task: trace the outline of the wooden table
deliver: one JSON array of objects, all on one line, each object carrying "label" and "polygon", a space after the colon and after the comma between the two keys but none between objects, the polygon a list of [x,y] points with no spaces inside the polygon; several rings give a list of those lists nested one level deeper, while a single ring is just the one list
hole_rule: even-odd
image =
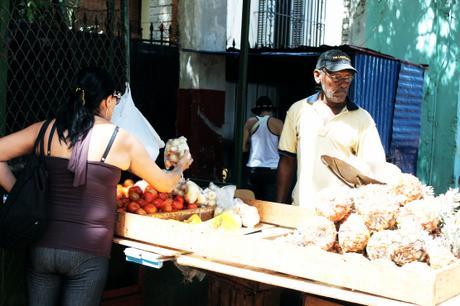
[{"label": "wooden table", "polygon": [[[403,302],[362,292],[350,290],[345,288],[336,287],[302,278],[297,277],[262,269],[257,269],[247,266],[241,266],[230,263],[221,262],[203,257],[194,255],[184,251],[157,246],[152,244],[118,237],[115,237],[113,242],[127,247],[131,247],[161,255],[163,260],[175,260],[178,264],[199,269],[206,271],[210,271],[237,277],[280,287],[291,289],[311,294],[364,305],[381,306],[413,306],[417,304]],[[456,306],[460,305],[460,295],[438,305],[440,306]]]},{"label": "wooden table", "polygon": [[170,220],[163,220],[130,214],[120,215],[117,224],[117,237],[113,242],[158,254],[160,260],[175,260],[178,264],[246,279],[312,294],[364,305],[418,305],[435,305],[449,306],[460,305],[460,265],[455,265],[421,274],[417,271],[407,271],[397,267],[381,266],[371,262],[356,262],[345,256],[312,248],[308,248],[287,244],[274,243],[271,239],[288,232],[300,222],[309,216],[309,212],[298,207],[254,200],[246,202],[257,207],[261,217],[262,225],[254,229],[249,229],[233,234],[200,229],[192,225]]}]

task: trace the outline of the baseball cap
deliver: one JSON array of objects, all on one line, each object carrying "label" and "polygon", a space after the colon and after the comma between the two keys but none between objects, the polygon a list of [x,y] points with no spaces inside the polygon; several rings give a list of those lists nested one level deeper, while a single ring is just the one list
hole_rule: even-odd
[{"label": "baseball cap", "polygon": [[259,115],[262,111],[266,110],[267,111],[272,111],[276,109],[273,105],[271,99],[267,96],[262,96],[258,98],[256,102],[256,106],[251,109],[251,111],[257,115]]},{"label": "baseball cap", "polygon": [[357,73],[357,71],[351,64],[351,59],[348,54],[340,50],[336,49],[332,49],[322,53],[319,57],[316,65],[316,69],[320,69],[325,68],[329,71],[334,72],[344,70],[351,70]]}]

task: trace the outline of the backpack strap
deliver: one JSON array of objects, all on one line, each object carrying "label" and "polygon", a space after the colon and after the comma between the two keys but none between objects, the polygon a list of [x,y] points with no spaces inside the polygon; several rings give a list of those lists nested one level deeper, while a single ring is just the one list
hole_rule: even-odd
[{"label": "backpack strap", "polygon": [[48,141],[47,154],[45,155],[50,156],[51,152],[51,146],[53,135],[56,129],[56,120],[53,124],[51,129],[50,132],[48,139]]},{"label": "backpack strap", "polygon": [[39,149],[39,155],[40,159],[43,159],[44,153],[44,145],[43,138],[46,131],[51,121],[51,119],[47,119],[42,125],[35,141],[34,146],[34,150],[32,151],[36,152],[38,146],[40,146]]},{"label": "backpack strap", "polygon": [[105,160],[109,152],[117,134],[119,130],[119,128],[117,125],[114,130],[110,140],[105,150],[101,159],[101,162],[105,162]]}]

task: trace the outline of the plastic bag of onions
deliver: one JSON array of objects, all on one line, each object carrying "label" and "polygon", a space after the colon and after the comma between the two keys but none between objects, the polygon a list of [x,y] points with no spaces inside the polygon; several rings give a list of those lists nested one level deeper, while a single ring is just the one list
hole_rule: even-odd
[{"label": "plastic bag of onions", "polygon": [[164,156],[164,164],[166,169],[170,169],[170,168],[175,166],[179,160],[183,157],[186,151],[189,151],[189,148],[187,144],[187,139],[183,136],[178,137],[180,138],[170,139],[168,140],[165,147]]}]

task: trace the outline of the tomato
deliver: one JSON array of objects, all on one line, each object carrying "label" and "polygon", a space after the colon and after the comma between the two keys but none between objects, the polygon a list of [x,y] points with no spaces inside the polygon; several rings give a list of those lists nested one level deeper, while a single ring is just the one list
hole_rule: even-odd
[{"label": "tomato", "polygon": [[188,209],[194,209],[198,208],[198,205],[194,203],[191,203],[187,205]]},{"label": "tomato", "polygon": [[143,199],[142,198],[136,201],[142,208],[146,203],[147,205],[147,202]]},{"label": "tomato", "polygon": [[160,192],[159,194],[159,198],[163,199],[161,200],[165,200],[169,198],[170,198],[170,194],[168,193]]},{"label": "tomato", "polygon": [[144,192],[147,191],[149,191],[153,193],[158,193],[158,192],[152,185],[148,184],[145,188]]},{"label": "tomato", "polygon": [[127,211],[133,213],[135,213],[140,207],[140,205],[136,202],[130,202],[127,206]]},{"label": "tomato", "polygon": [[126,196],[125,188],[122,185],[118,184],[117,183],[116,198],[116,199],[120,199]]},{"label": "tomato", "polygon": [[174,200],[179,202],[184,203],[184,201],[185,201],[183,196],[177,195],[174,197]]},{"label": "tomato", "polygon": [[154,199],[152,203],[153,203],[153,206],[154,204],[157,208],[158,209],[162,208],[163,206],[164,201],[160,198],[155,198],[157,199]]},{"label": "tomato", "polygon": [[143,208],[147,214],[152,214],[157,213],[158,209],[157,208],[154,204],[146,204]]},{"label": "tomato", "polygon": [[129,187],[128,193],[133,192],[138,193],[141,197],[143,194],[143,192],[141,187],[137,186],[131,186],[133,187]]},{"label": "tomato", "polygon": [[147,215],[146,211],[142,208],[140,208],[136,210],[135,213],[141,215]]},{"label": "tomato", "polygon": [[177,200],[175,199],[172,204],[173,211],[174,210],[180,210],[184,209],[184,203],[179,200]]},{"label": "tomato", "polygon": [[143,195],[144,199],[147,203],[152,203],[154,199],[156,199],[158,197],[158,193],[154,190],[146,190]]},{"label": "tomato", "polygon": [[138,193],[134,192],[130,192],[128,197],[130,197],[128,198],[132,201],[138,201],[140,199],[140,195]]},{"label": "tomato", "polygon": [[163,212],[171,212],[173,211],[172,204],[166,204],[168,205],[164,205],[162,209]]},{"label": "tomato", "polygon": [[127,179],[123,182],[123,186],[125,187],[129,187],[134,185],[134,181],[131,179]]},{"label": "tomato", "polygon": [[117,208],[121,208],[124,207],[124,202],[120,199],[116,199],[116,202]]},{"label": "tomato", "polygon": [[162,211],[166,212],[170,212],[173,211],[173,206],[172,208],[173,200],[171,198],[167,198],[169,199],[164,200],[163,204]]},{"label": "tomato", "polygon": [[127,209],[126,208],[130,201],[128,198],[123,198],[120,200],[123,205],[123,208]]},{"label": "tomato", "polygon": [[138,201],[141,197],[142,199],[143,193],[140,187],[138,186],[133,186],[129,188],[128,192],[128,196],[131,201]]}]

